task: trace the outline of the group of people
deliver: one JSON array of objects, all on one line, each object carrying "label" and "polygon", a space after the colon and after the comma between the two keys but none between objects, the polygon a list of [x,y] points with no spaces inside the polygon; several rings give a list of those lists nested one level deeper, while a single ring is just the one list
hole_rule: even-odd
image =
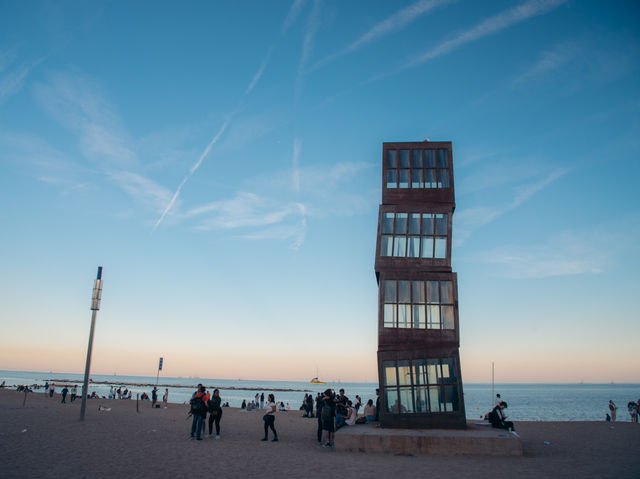
[{"label": "group of people", "polygon": [[[350,400],[345,394],[344,389],[340,389],[338,396],[332,389],[326,389],[322,394],[318,393],[315,400],[315,415],[317,419],[318,426],[317,431],[317,442],[327,447],[333,447],[335,431],[345,426],[353,426],[357,423],[365,423],[377,421],[376,405],[375,407],[372,399],[369,399],[364,409],[364,416],[358,419],[358,411],[361,406],[361,399],[357,394],[354,401]],[[313,417],[313,412],[306,410],[307,417]],[[309,395],[306,403],[302,404],[308,404]]]},{"label": "group of people", "polygon": [[[222,403],[218,389],[214,389],[213,393],[211,396],[202,384],[198,384],[198,389],[192,396],[190,402],[190,410],[189,414],[192,416],[191,439],[202,440],[203,436],[207,438],[205,423],[208,414],[208,436],[213,438],[213,425],[215,422],[216,432],[215,438],[220,440],[220,422],[223,413],[222,408]],[[267,427],[265,422],[265,438]],[[275,412],[275,403],[273,407],[273,412]]]},{"label": "group of people", "polygon": [[[638,423],[638,418],[640,414],[640,399],[636,402],[632,401],[628,402],[627,407],[631,422]],[[611,399],[608,405],[609,411],[606,415],[606,421],[609,422],[609,421],[614,422],[616,421],[618,407],[616,405]]]}]

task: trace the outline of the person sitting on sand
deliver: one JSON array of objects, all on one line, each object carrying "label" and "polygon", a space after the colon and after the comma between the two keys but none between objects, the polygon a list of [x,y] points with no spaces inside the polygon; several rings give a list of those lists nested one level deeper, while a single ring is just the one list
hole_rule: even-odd
[{"label": "person sitting on sand", "polygon": [[510,421],[506,421],[507,415],[502,411],[508,407],[506,402],[502,401],[499,405],[495,406],[493,410],[490,412],[488,417],[489,421],[494,428],[498,428],[505,429],[511,431],[515,431],[514,423]]},{"label": "person sitting on sand", "polygon": [[352,405],[352,401],[348,399],[347,404],[347,416],[345,420],[344,424],[348,426],[352,426],[356,425],[357,413],[355,409]]},{"label": "person sitting on sand", "polygon": [[369,399],[365,407],[364,408],[364,414],[366,418],[368,423],[374,422],[376,417],[375,407],[373,404],[373,400]]}]

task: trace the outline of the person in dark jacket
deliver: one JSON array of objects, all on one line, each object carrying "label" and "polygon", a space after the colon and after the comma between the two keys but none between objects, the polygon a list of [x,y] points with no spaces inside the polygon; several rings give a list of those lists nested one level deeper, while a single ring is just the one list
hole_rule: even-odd
[{"label": "person in dark jacket", "polygon": [[209,401],[209,407],[208,405],[209,415],[208,424],[209,432],[209,436],[213,438],[213,431],[212,433],[213,424],[215,421],[216,430],[216,434],[215,438],[218,439],[220,438],[220,422],[223,412],[221,406],[221,400],[219,392],[220,390],[216,389],[213,391],[213,395]]}]

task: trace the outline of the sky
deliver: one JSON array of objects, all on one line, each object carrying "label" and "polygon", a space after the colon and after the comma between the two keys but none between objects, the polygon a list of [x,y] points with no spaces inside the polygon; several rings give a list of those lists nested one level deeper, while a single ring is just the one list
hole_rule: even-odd
[{"label": "sky", "polygon": [[452,268],[458,275],[461,367],[464,382],[490,382],[493,362],[496,382],[639,382],[640,294],[640,7],[633,1],[602,2],[569,0],[477,1],[466,0],[370,1],[293,0],[220,2],[24,1],[3,0],[0,11],[0,369],[83,373],[91,319],[90,298],[98,265],[103,267],[103,297],[97,317],[92,360],[92,373],[155,376],[159,357],[165,357],[163,376],[307,380],[317,375],[328,381],[377,381],[377,287],[374,269],[378,209],[381,201],[383,141],[452,141],[456,202],[453,224]]}]

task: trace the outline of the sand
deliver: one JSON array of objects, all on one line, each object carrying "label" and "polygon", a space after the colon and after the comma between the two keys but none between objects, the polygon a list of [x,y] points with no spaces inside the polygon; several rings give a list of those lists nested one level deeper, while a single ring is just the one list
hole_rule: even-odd
[{"label": "sand", "polygon": [[[88,400],[85,421],[79,422],[80,400],[72,404],[61,404],[57,393],[52,400],[41,393],[30,393],[24,408],[22,393],[4,389],[0,393],[0,477],[146,477],[155,478],[196,476],[286,478],[368,477],[397,478],[424,476],[465,478],[534,477],[559,477],[640,478],[640,424],[616,423],[613,428],[606,422],[515,422],[524,446],[524,457],[493,457],[395,456],[387,454],[344,453],[317,446],[315,419],[302,418],[298,411],[277,414],[276,422],[280,443],[262,442],[262,413],[225,407],[221,423],[221,439],[189,440],[191,421],[187,416],[187,406],[172,404],[166,409],[152,409],[149,402],[141,403],[141,412],[136,413],[136,402],[98,399]],[[100,404],[111,411],[99,411]]]}]

